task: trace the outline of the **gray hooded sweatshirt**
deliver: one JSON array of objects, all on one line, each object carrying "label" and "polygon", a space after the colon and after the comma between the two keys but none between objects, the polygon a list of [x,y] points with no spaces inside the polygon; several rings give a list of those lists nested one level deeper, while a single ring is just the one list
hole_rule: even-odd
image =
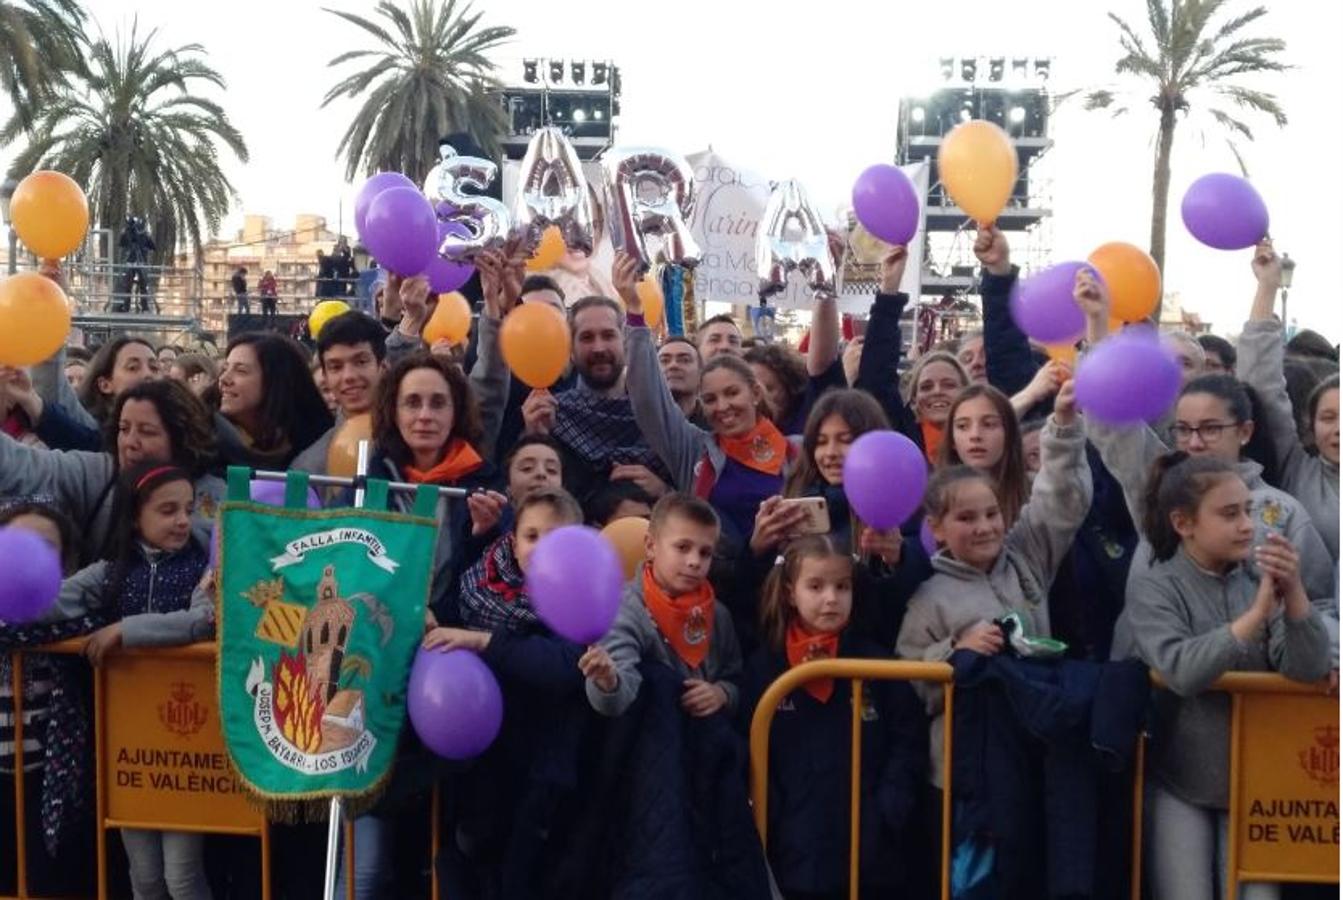
[{"label": "gray hooded sweatshirt", "polygon": [[1128,584],[1126,603],[1112,653],[1114,659],[1137,657],[1159,673],[1170,689],[1157,692],[1149,769],[1165,788],[1193,805],[1224,810],[1228,805],[1229,751],[1229,697],[1220,693],[1200,693],[1217,678],[1229,671],[1276,671],[1293,680],[1309,682],[1324,678],[1330,667],[1329,639],[1319,610],[1312,608],[1310,616],[1294,622],[1279,611],[1270,619],[1267,630],[1245,645],[1237,641],[1229,625],[1252,606],[1260,581],[1242,563],[1223,576],[1201,569],[1180,548],[1170,560],[1135,570]]},{"label": "gray hooded sweatshirt", "polygon": [[1339,466],[1307,452],[1303,446],[1297,428],[1283,370],[1284,348],[1282,324],[1272,320],[1255,320],[1247,322],[1238,343],[1236,376],[1254,388],[1261,399],[1265,421],[1257,423],[1269,435],[1281,469],[1283,486],[1308,512],[1335,565],[1339,559]]},{"label": "gray hooded sweatshirt", "polygon": [[[945,661],[952,655],[954,640],[970,626],[1018,611],[1032,634],[1049,635],[1048,591],[1060,563],[1072,545],[1076,532],[1086,518],[1092,499],[1092,479],[1085,455],[1085,440],[1081,424],[1060,427],[1050,417],[1041,436],[1042,467],[1032,486],[1030,500],[1005,538],[1002,552],[988,573],[958,561],[942,550],[932,558],[934,573],[912,596],[897,640],[896,655],[910,660]],[[942,785],[942,685],[915,685],[933,718],[930,735],[933,784]]]}]

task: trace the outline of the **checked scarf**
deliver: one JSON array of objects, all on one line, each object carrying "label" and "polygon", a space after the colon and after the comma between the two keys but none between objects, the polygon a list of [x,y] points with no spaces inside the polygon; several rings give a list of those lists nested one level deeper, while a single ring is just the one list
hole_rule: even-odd
[{"label": "checked scarf", "polygon": [[479,560],[470,567],[462,577],[460,587],[460,607],[465,626],[471,628],[516,633],[533,630],[539,621],[525,593],[525,578],[518,564],[514,549],[514,536],[508,533],[496,540]]},{"label": "checked scarf", "polygon": [[591,467],[605,472],[617,464],[643,464],[665,482],[672,483],[673,479],[665,465],[644,439],[627,396],[607,397],[592,390],[581,382],[572,389],[557,395],[557,406],[552,436]]}]

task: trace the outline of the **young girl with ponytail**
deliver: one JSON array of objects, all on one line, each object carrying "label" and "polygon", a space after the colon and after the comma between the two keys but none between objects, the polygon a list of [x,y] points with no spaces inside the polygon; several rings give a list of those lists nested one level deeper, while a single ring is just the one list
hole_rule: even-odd
[{"label": "young girl with ponytail", "polygon": [[[1156,899],[1209,900],[1224,893],[1213,879],[1225,876],[1229,767],[1228,695],[1203,691],[1228,671],[1275,671],[1300,682],[1324,678],[1330,667],[1329,642],[1323,621],[1302,584],[1298,551],[1278,533],[1255,543],[1254,497],[1235,466],[1217,458],[1174,452],[1154,462],[1146,491],[1143,530],[1152,549],[1153,565],[1134,568],[1116,638],[1115,657],[1139,657],[1162,677],[1167,689],[1158,693],[1148,768],[1153,783],[1149,808],[1149,876]],[[1242,887],[1242,900],[1277,898],[1275,885],[1255,884]]]},{"label": "young girl with ponytail", "polygon": [[[847,897],[847,852],[849,845],[852,693],[850,680],[812,680],[780,704],[771,725],[768,815],[768,859],[785,898]],[[764,690],[787,669],[818,658],[889,658],[889,651],[848,627],[853,607],[854,562],[847,548],[828,535],[811,535],[790,542],[764,584],[760,615],[763,644],[748,661],[742,687],[744,723],[748,723]],[[924,721],[916,695],[903,681],[865,681],[859,701],[862,705],[861,896],[904,897],[915,861],[900,848],[910,847],[927,756]]]}]

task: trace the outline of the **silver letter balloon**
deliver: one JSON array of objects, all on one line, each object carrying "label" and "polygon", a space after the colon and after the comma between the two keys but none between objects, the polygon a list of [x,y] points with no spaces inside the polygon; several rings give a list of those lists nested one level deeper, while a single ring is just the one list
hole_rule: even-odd
[{"label": "silver letter balloon", "polygon": [[606,183],[607,208],[610,216],[610,231],[615,249],[640,258],[646,269],[655,263],[672,263],[691,267],[699,261],[699,249],[691,235],[690,224],[694,211],[696,186],[692,170],[684,158],[659,148],[632,147],[612,149],[603,156],[602,162]]}]

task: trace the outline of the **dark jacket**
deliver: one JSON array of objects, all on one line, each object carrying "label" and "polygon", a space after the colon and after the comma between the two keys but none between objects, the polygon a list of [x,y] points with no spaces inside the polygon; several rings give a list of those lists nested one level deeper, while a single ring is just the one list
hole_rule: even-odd
[{"label": "dark jacket", "polygon": [[921,427],[914,413],[906,403],[900,391],[900,369],[903,353],[903,335],[899,324],[910,297],[905,293],[890,294],[878,293],[872,305],[865,336],[855,388],[867,391],[880,402],[893,428],[915,442],[921,451],[925,451]]},{"label": "dark jacket", "polygon": [[746,794],[747,748],[726,712],[698,719],[681,712],[682,678],[668,667],[652,662],[639,666],[643,677],[639,702],[624,715],[637,730],[625,761],[626,777],[622,808],[614,820],[620,846],[610,893],[589,895],[634,900],[768,900],[770,893],[765,861],[750,813]]},{"label": "dark jacket", "polygon": [[[778,707],[770,731],[768,818],[768,858],[776,880],[783,891],[837,894],[847,886],[850,838],[851,682],[839,679],[829,700],[823,703],[804,690],[793,691]],[[926,779],[927,727],[921,703],[907,683],[873,680],[864,684],[860,824],[860,880],[864,890],[881,888],[884,897],[913,896],[892,890],[906,884],[919,861],[908,852],[914,843],[911,829],[917,822],[916,808]],[[763,692],[790,667],[785,653],[762,646],[748,662],[742,684],[742,725],[748,727]],[[864,637],[847,632],[840,638],[839,657],[889,659],[891,654]]]},{"label": "dark jacket", "polygon": [[953,844],[989,842],[993,847],[995,896],[1004,900],[1074,897],[1127,898],[1128,842],[1132,794],[1128,772],[1144,720],[1149,691],[1147,668],[1139,662],[1105,663],[1023,660],[1005,654],[989,657],[959,650],[951,657],[955,679],[953,781],[955,808]]},{"label": "dark jacket", "polygon": [[102,435],[97,427],[87,425],[78,421],[59,405],[45,402],[40,419],[34,427],[34,431],[47,447],[54,450],[80,450],[97,452],[103,449]]},{"label": "dark jacket", "polygon": [[[458,585],[461,576],[482,554],[497,535],[497,530],[478,536],[472,535],[472,522],[465,498],[440,499],[438,511],[439,528],[431,591],[430,608],[440,624],[458,626],[462,622],[457,605]],[[501,489],[499,471],[487,459],[480,468],[453,484],[439,486],[462,488],[470,492]],[[394,462],[377,451],[369,462],[369,476],[400,482],[409,481]],[[395,491],[388,500],[392,511],[410,513],[413,507],[415,494]],[[353,497],[347,495],[347,503]]]}]

